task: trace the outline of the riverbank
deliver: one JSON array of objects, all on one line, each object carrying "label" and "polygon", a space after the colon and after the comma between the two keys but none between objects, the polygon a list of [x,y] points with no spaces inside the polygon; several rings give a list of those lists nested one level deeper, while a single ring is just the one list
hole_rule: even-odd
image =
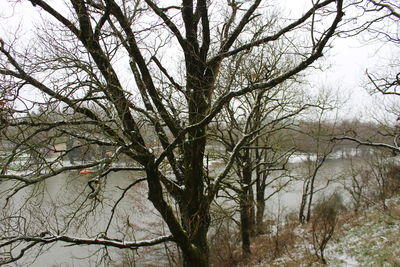
[{"label": "riverbank", "polygon": [[[328,266],[342,267],[349,266],[400,266],[400,260],[397,255],[400,255],[400,240],[397,235],[400,231],[400,196],[397,196],[387,201],[387,208],[383,209],[381,205],[375,205],[358,213],[350,212],[343,213],[339,216],[334,233],[327,245],[324,252],[326,261]],[[312,225],[297,225],[293,222],[286,225],[271,235],[265,235],[254,240],[252,257],[246,261],[241,261],[236,265],[241,267],[292,266],[324,266],[316,255],[313,242]]]}]

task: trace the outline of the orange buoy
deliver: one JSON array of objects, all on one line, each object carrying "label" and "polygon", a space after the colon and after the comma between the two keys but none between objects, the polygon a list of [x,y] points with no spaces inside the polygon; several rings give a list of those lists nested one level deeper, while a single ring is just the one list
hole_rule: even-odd
[{"label": "orange buoy", "polygon": [[94,173],[94,171],[90,170],[82,170],[78,173],[83,174],[87,174]]}]

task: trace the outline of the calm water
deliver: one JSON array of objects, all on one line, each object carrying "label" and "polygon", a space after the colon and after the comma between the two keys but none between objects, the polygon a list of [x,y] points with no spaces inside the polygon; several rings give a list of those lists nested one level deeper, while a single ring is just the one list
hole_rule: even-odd
[{"label": "calm water", "polygon": [[[90,178],[86,175],[80,175],[74,171],[48,179],[33,188],[29,187],[16,194],[3,212],[14,215],[19,214],[27,218],[28,232],[41,232],[48,230],[54,233],[60,232],[70,236],[95,238],[100,232],[105,232],[114,204],[128,185],[137,179],[138,173],[121,172],[109,174],[106,181],[101,184],[102,188],[98,197],[100,201],[86,198],[91,191],[87,186],[87,182]],[[130,189],[117,207],[108,233],[109,237],[128,240],[138,240],[156,237],[162,234],[164,229],[162,222],[145,195],[145,183],[141,183]],[[125,254],[128,250],[112,249],[93,255],[101,246],[67,246],[67,243],[58,242],[53,245],[46,245],[39,248],[46,251],[42,254],[32,263],[22,261],[11,266],[98,266],[102,257],[105,261],[104,266],[111,266],[110,260],[114,263],[121,262],[124,256],[132,255],[143,262],[144,256],[150,254],[149,249]],[[4,182],[1,186],[2,191],[11,185]],[[4,205],[4,196],[0,204]],[[63,231],[68,228],[67,232]]]},{"label": "calm water", "polygon": [[[69,228],[65,234],[72,236],[87,237],[94,237],[98,234],[105,231],[115,201],[120,198],[124,188],[140,177],[140,173],[119,172],[109,174],[106,181],[102,183],[102,190],[99,196],[101,202],[86,198],[91,191],[87,186],[88,176],[80,175],[74,171],[69,173],[56,176],[32,188],[25,189],[16,195],[7,207],[4,212],[11,214],[21,214],[27,218],[28,232],[29,228],[42,230],[47,229],[51,231],[64,233],[64,229]],[[59,242],[53,245],[40,247],[44,251],[32,264],[26,260],[10,266],[31,266],[35,267],[52,266],[110,266],[114,265],[129,266],[122,261],[127,257],[136,259],[141,263],[136,266],[166,266],[167,264],[164,254],[164,247],[160,246],[157,250],[151,249],[143,249],[127,252],[127,250],[111,249],[97,253],[101,246],[69,246],[65,243]],[[130,240],[137,240],[156,237],[164,233],[166,228],[162,221],[150,202],[147,200],[145,182],[129,190],[116,209],[111,227],[108,232],[108,237]],[[286,189],[273,196],[267,203],[266,217],[276,219],[276,214],[284,214],[298,210],[302,191],[302,181],[294,179]],[[342,170],[348,166],[349,162],[341,160],[329,160],[318,174],[316,186],[320,188],[326,185],[327,179],[340,178],[343,174]],[[290,164],[292,175],[296,177],[308,173],[306,164]],[[326,192],[332,192],[340,189],[340,182],[331,182]],[[2,190],[11,185],[4,182],[1,186]],[[274,189],[268,189],[266,195],[272,193]],[[0,202],[4,206],[4,196]],[[316,198],[321,194],[317,193]]]}]

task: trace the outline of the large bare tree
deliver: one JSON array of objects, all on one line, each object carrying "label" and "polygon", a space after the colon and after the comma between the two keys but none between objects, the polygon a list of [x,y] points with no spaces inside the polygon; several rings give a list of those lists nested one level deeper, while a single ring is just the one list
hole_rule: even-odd
[{"label": "large bare tree", "polygon": [[[207,236],[210,223],[210,206],[247,138],[253,138],[251,133],[234,146],[226,165],[215,178],[209,179],[204,165],[208,126],[227,104],[233,99],[255,91],[267,91],[309,67],[323,55],[344,15],[342,0],[311,1],[310,9],[298,18],[268,20],[268,5],[261,0],[247,1],[229,0],[225,2],[200,0],[196,1],[185,0],[168,5],[154,1],[72,0],[64,5],[58,5],[51,1],[31,0],[32,9],[39,10],[43,23],[34,27],[34,46],[27,46],[14,35],[3,35],[0,45],[0,60],[1,87],[8,92],[1,100],[2,139],[12,146],[2,163],[0,179],[15,182],[9,192],[7,200],[24,188],[33,186],[62,173],[98,166],[98,170],[95,177],[89,181],[88,201],[99,201],[98,189],[111,172],[141,171],[147,186],[147,196],[167,226],[170,234],[143,241],[128,241],[109,236],[107,230],[96,238],[74,237],[47,229],[29,233],[14,229],[2,234],[2,247],[10,246],[14,248],[6,262],[16,261],[34,246],[61,241],[77,245],[84,244],[129,248],[136,248],[171,241],[175,242],[182,252],[185,266],[209,266]],[[283,39],[298,35],[299,41],[291,43],[286,53],[294,55],[294,64],[284,71],[243,87],[217,93],[215,88],[221,65],[230,63],[242,52]],[[93,147],[115,148],[112,153],[95,153],[85,157],[86,161],[70,165],[64,164],[66,154],[74,149],[93,150]],[[79,141],[65,149],[54,148],[57,141],[64,137],[71,137]],[[122,155],[131,162],[131,166],[119,167],[113,163]],[[27,152],[32,160],[25,160],[24,172],[15,169],[15,163],[22,161]],[[53,147],[56,157],[48,157],[49,147]],[[142,181],[137,179],[126,190]],[[154,141],[162,147],[156,149]],[[255,19],[261,23],[252,24]]]}]

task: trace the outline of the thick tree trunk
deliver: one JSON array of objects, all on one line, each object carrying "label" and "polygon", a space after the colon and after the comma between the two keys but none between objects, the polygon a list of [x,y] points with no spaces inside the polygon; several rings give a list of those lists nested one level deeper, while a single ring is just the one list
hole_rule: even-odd
[{"label": "thick tree trunk", "polygon": [[[209,224],[209,214],[208,209],[207,202],[199,202],[194,200],[190,197],[189,190],[184,195],[182,201],[180,201],[182,223],[177,220],[173,210],[169,204],[163,199],[163,189],[161,185],[158,173],[153,166],[150,159],[150,163],[146,169],[149,191],[149,199],[160,213],[170,229],[171,233],[174,237],[174,241],[178,244],[182,252],[184,261],[184,266],[205,267],[209,267],[209,251],[207,241],[207,235]],[[194,203],[200,203],[200,206],[196,207],[195,208]],[[183,203],[189,203],[186,205]]]},{"label": "thick tree trunk", "polygon": [[180,205],[180,209],[182,221],[182,225],[189,237],[191,244],[195,246],[196,255],[184,255],[184,266],[208,266],[209,252],[207,237],[210,221],[209,206],[208,201],[204,192],[204,180],[205,182],[204,161],[203,163],[206,142],[205,137],[205,129],[203,128],[192,133],[194,137],[189,140],[185,148],[185,190]]},{"label": "thick tree trunk", "polygon": [[[206,126],[200,126],[189,131],[184,146],[184,183],[185,187],[180,206],[182,225],[189,238],[190,242],[195,248],[195,255],[184,255],[184,266],[209,266],[209,249],[207,239],[210,221],[209,206],[209,202],[205,193],[205,185],[206,175],[204,165],[206,141]],[[192,39],[192,51],[185,54],[186,60],[187,84],[186,83],[189,108],[189,125],[195,125],[204,119],[209,109],[209,100],[207,97],[211,92],[212,82],[204,77],[205,67],[198,59],[196,55],[198,51],[197,43]]]},{"label": "thick tree trunk", "polygon": [[208,267],[209,265],[209,253],[208,246],[201,248],[197,247],[195,250],[195,253],[191,254],[184,253],[183,256],[183,261],[184,259],[183,266],[186,267]]},{"label": "thick tree trunk", "polygon": [[191,190],[187,190],[181,204],[181,209],[182,223],[184,230],[188,233],[191,244],[196,247],[195,251],[196,251],[195,255],[184,255],[184,267],[199,266],[209,266],[208,260],[209,258],[209,249],[207,239],[207,235],[209,227],[210,222],[210,218],[209,209],[207,205],[207,201],[200,195],[200,192],[194,192]]}]

